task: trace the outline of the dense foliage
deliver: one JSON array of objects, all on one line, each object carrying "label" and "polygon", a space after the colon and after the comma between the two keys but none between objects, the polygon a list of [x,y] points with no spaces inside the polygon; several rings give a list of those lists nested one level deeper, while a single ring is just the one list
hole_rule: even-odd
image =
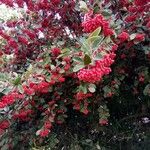
[{"label": "dense foliage", "polygon": [[[102,148],[111,149],[113,144],[113,149],[121,149],[123,143],[128,142],[130,143],[143,140],[148,141],[150,134],[148,126],[149,121],[150,95],[150,76],[149,67],[150,63],[149,34],[150,23],[149,14],[149,9],[150,5],[149,0],[96,0],[79,1],[77,0],[0,0],[1,3],[5,4],[9,7],[22,8],[22,17],[19,19],[14,18],[2,23],[0,27],[0,110],[0,149],[4,150],[11,149],[31,149],[35,150],[40,149],[100,149]],[[124,148],[129,150],[129,147]]]}]

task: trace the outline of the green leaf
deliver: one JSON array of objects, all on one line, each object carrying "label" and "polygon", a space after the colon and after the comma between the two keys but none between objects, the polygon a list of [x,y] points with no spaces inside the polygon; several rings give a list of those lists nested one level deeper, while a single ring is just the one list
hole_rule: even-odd
[{"label": "green leaf", "polygon": [[22,85],[18,85],[18,89],[21,94],[23,94],[24,91]]},{"label": "green leaf", "polygon": [[136,35],[135,33],[134,33],[130,35],[130,40],[131,40],[135,39]]},{"label": "green leaf", "polygon": [[85,83],[81,83],[78,89],[78,91],[82,91],[85,95],[87,92],[88,85]]},{"label": "green leaf", "polygon": [[32,72],[33,68],[34,67],[30,64],[27,70],[27,71]]},{"label": "green leaf", "polygon": [[8,150],[9,147],[7,143],[1,147],[1,150]]},{"label": "green leaf", "polygon": [[0,73],[0,81],[5,81],[9,80],[9,78],[8,74],[4,73]]},{"label": "green leaf", "polygon": [[65,73],[65,71],[66,70],[62,69],[58,72],[61,74]]},{"label": "green leaf", "polygon": [[21,77],[17,77],[13,82],[14,85],[19,85],[21,82]]},{"label": "green leaf", "polygon": [[56,58],[62,58],[60,57],[68,56],[70,53],[70,49],[68,48],[64,48],[64,50],[63,48],[61,52],[63,53],[61,54]]},{"label": "green leaf", "polygon": [[109,36],[105,38],[105,41],[107,44],[111,42],[111,40],[110,36]]},{"label": "green leaf", "polygon": [[87,5],[84,1],[80,1],[79,4],[81,6],[79,6],[82,11],[88,11],[88,9]]},{"label": "green leaf", "polygon": [[84,65],[87,65],[91,63],[91,59],[90,56],[89,57],[86,53],[84,57]]},{"label": "green leaf", "polygon": [[81,49],[81,50],[86,53],[90,53],[90,47],[87,40],[82,38],[81,40],[80,38],[80,42],[82,46]]},{"label": "green leaf", "polygon": [[63,44],[64,46],[64,41],[58,41],[57,44],[62,46]]},{"label": "green leaf", "polygon": [[101,31],[101,27],[98,27],[97,29],[92,32],[89,36],[89,38],[93,37],[94,36],[98,36],[99,35]]},{"label": "green leaf", "polygon": [[66,53],[67,52],[71,50],[68,48],[63,48],[62,51],[62,53]]},{"label": "green leaf", "polygon": [[83,60],[79,57],[75,57],[74,56],[73,61],[78,62],[83,62]]},{"label": "green leaf", "polygon": [[39,131],[36,131],[36,136],[38,136],[40,134],[41,130],[37,130]]},{"label": "green leaf", "polygon": [[103,91],[107,93],[111,92],[111,89],[107,86],[106,85],[103,89]]},{"label": "green leaf", "polygon": [[96,90],[96,85],[94,84],[90,84],[88,88],[91,93],[94,93]]},{"label": "green leaf", "polygon": [[80,64],[76,65],[73,69],[73,72],[76,72],[83,68],[84,68],[84,64]]},{"label": "green leaf", "polygon": [[6,88],[0,93],[7,94],[13,89]]},{"label": "green leaf", "polygon": [[98,49],[100,45],[103,40],[103,37],[102,37],[98,39],[97,39],[93,42],[91,47],[92,47],[93,50],[97,50]]},{"label": "green leaf", "polygon": [[58,138],[57,140],[57,135],[53,133],[51,133],[48,139],[49,139],[48,146],[49,144],[48,148],[49,146],[50,150],[54,148],[55,148],[55,147],[59,142]]},{"label": "green leaf", "polygon": [[61,54],[56,58],[59,58],[64,57],[69,55],[69,52],[64,52],[66,53]]},{"label": "green leaf", "polygon": [[85,84],[81,84],[83,85],[80,85],[79,89],[85,94],[87,93],[87,85]]},{"label": "green leaf", "polygon": [[110,116],[109,112],[109,108],[108,110],[107,105],[103,104],[105,105],[100,105],[100,107],[98,109],[100,119],[106,119]]},{"label": "green leaf", "polygon": [[5,138],[1,140],[0,145],[1,146],[3,146],[5,143]]},{"label": "green leaf", "polygon": [[106,17],[110,17],[112,13],[111,10],[107,9],[106,9],[102,11],[102,15],[104,15]]},{"label": "green leaf", "polygon": [[150,88],[150,84],[149,84],[147,85],[146,86],[144,90],[143,93],[146,97],[146,95],[150,96],[150,92],[149,94]]},{"label": "green leaf", "polygon": [[95,41],[99,40],[99,42],[101,38],[99,37],[101,36],[91,36],[93,37],[89,37],[87,41],[88,41],[88,44],[94,43]]},{"label": "green leaf", "polygon": [[94,7],[94,14],[99,12],[100,10],[99,6],[95,6],[97,7]]},{"label": "green leaf", "polygon": [[103,55],[102,57],[101,53],[98,53],[94,59],[94,60],[98,60],[102,59]]}]

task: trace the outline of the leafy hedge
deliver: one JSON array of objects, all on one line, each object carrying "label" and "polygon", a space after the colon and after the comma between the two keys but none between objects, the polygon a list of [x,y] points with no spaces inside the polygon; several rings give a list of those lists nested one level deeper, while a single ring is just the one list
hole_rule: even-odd
[{"label": "leafy hedge", "polygon": [[150,93],[150,79],[149,66],[150,62],[149,39],[149,32],[150,23],[148,10],[150,3],[146,0],[117,1],[101,0],[96,1],[52,0],[33,1],[19,0],[14,1],[10,0],[0,0],[0,2],[12,7],[17,5],[21,8],[25,8],[26,12],[22,14],[20,19],[6,21],[2,24],[9,28],[9,32],[2,28],[0,31],[1,38],[0,63],[0,97],[0,138],[1,136],[0,146],[2,150],[9,149],[78,149],[140,149],[140,146],[134,143],[147,143],[142,149],[148,149],[149,145],[149,138],[150,134],[148,125],[149,121]]}]

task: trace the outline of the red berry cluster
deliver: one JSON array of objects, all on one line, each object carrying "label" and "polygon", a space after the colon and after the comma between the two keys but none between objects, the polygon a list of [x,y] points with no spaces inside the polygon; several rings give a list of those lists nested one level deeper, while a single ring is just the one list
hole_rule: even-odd
[{"label": "red berry cluster", "polygon": [[78,92],[75,97],[78,101],[80,101],[87,98],[93,96],[91,95],[93,94],[89,93],[84,94],[83,92]]},{"label": "red berry cluster", "polygon": [[114,61],[115,54],[114,53],[110,53],[110,54],[105,55],[103,59],[95,61],[95,65],[93,66],[89,66],[88,70],[87,68],[86,70],[85,68],[80,70],[77,75],[80,81],[88,82],[90,83],[94,83],[101,80],[103,76],[108,74],[112,71],[111,70],[110,66]]},{"label": "red berry cluster", "polygon": [[91,11],[89,15],[90,15],[89,17],[87,13],[88,18],[87,16],[82,24],[83,28],[83,29],[85,32],[90,33],[92,32],[99,27],[101,27],[103,31],[103,33],[105,36],[109,36],[110,34],[110,36],[114,34],[114,32],[109,26],[109,22],[106,20],[105,19],[101,14],[98,14],[94,15],[93,19],[91,16]]},{"label": "red berry cluster", "polygon": [[3,108],[14,103],[16,100],[20,99],[20,100],[24,98],[24,95],[23,94],[19,94],[16,92],[11,92],[13,93],[9,93],[8,95],[3,96],[0,102],[0,108]]},{"label": "red berry cluster", "polygon": [[[92,97],[92,94],[91,93],[87,93],[85,94],[82,92],[78,92],[75,96],[75,98],[78,100],[73,103],[74,105],[74,109],[79,110],[85,114],[86,116],[89,112],[88,108],[89,102],[87,101],[87,97],[88,98]],[[81,108],[81,103],[83,105]]]}]

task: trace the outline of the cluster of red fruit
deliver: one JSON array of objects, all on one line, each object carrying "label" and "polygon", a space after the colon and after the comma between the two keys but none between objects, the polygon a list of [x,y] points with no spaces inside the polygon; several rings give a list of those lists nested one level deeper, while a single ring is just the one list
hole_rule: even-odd
[{"label": "cluster of red fruit", "polygon": [[94,15],[93,19],[92,16],[92,12],[88,12],[90,13],[87,13],[84,21],[82,24],[83,28],[85,32],[90,33],[92,32],[99,27],[101,27],[103,31],[103,33],[105,36],[109,36],[110,34],[110,36],[114,34],[114,31],[110,28],[109,23],[101,14],[98,14]]},{"label": "cluster of red fruit", "polygon": [[85,68],[80,70],[77,75],[78,75],[79,80],[86,82],[93,83],[94,83],[101,80],[103,76],[109,74],[111,71],[110,65],[114,62],[115,55],[114,53],[110,53],[110,54],[105,55],[103,59],[95,61],[95,65],[93,66],[89,66],[89,68],[85,69]]}]

